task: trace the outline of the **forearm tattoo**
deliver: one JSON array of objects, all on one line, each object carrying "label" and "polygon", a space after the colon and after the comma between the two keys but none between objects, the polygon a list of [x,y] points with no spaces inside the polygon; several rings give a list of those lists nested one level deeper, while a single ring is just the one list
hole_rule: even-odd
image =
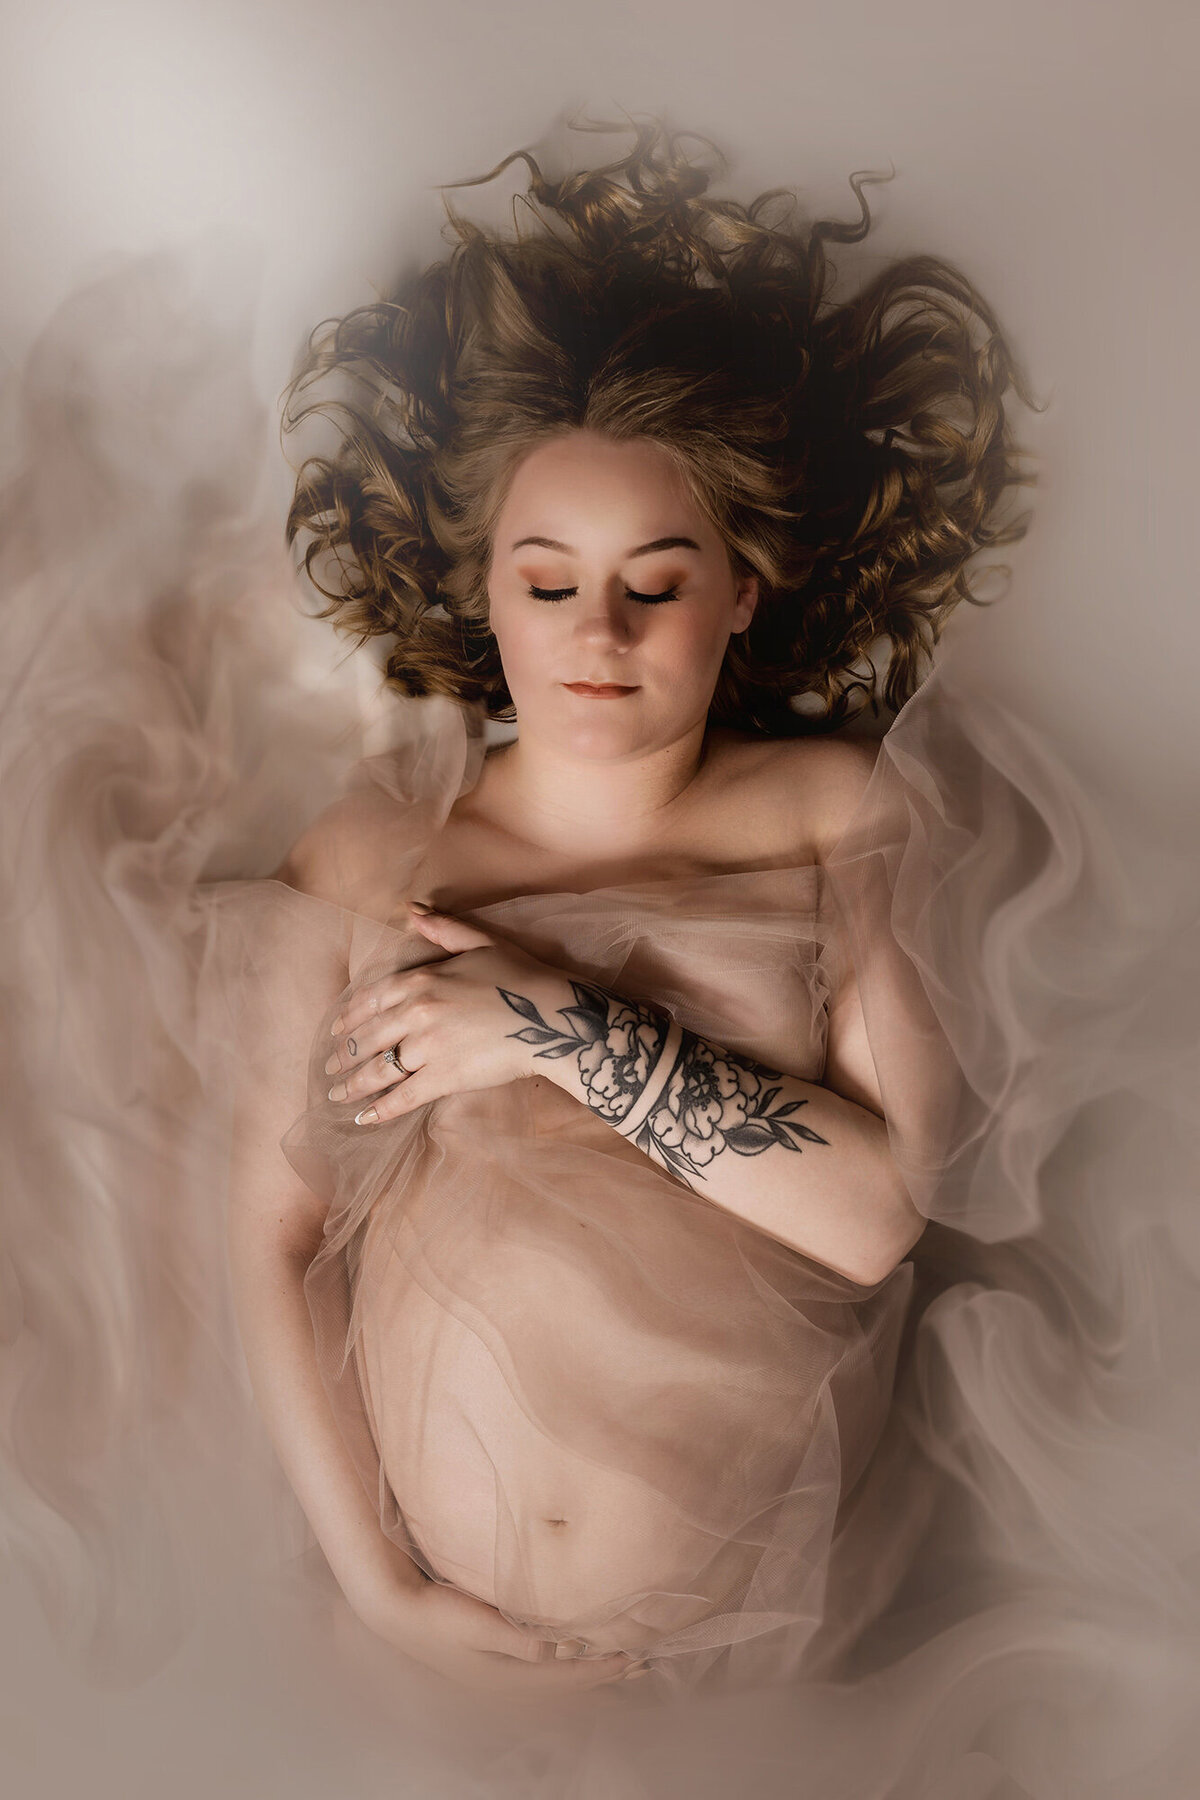
[{"label": "forearm tattoo", "polygon": [[804,1142],[827,1144],[828,1140],[792,1117],[808,1100],[795,1099],[776,1105],[785,1077],[762,1064],[727,1051],[684,1028],[668,1069],[663,1056],[673,1028],[669,1018],[656,1010],[571,979],[576,1004],[558,1009],[569,1029],[548,1025],[531,998],[498,987],[506,1004],[528,1024],[509,1036],[540,1047],[533,1054],[554,1060],[573,1055],[588,1106],[649,1155],[683,1177],[700,1176],[724,1151],[756,1156],[774,1144],[799,1152]]}]

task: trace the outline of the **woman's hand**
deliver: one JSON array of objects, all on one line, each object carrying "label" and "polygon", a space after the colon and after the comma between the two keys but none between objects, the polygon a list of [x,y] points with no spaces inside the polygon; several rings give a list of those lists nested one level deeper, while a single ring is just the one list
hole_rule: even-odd
[{"label": "woman's hand", "polygon": [[556,1656],[556,1644],[512,1625],[497,1609],[446,1584],[426,1581],[419,1587],[399,1584],[377,1592],[369,1601],[360,1601],[353,1611],[368,1629],[415,1660],[472,1689],[534,1700],[565,1696],[617,1680],[633,1669],[638,1659],[630,1654],[614,1653],[603,1656]]},{"label": "woman's hand", "polygon": [[[444,959],[390,974],[357,989],[333,1025],[333,1051],[325,1067],[327,1074],[341,1076],[331,1084],[330,1099],[357,1107],[356,1121],[364,1125],[391,1119],[445,1095],[500,1085],[533,1073],[529,1047],[519,1040],[523,1017],[505,996],[551,1008],[571,992],[563,973],[451,915],[412,909],[414,926],[448,953]],[[402,1068],[384,1057],[396,1045]]]}]

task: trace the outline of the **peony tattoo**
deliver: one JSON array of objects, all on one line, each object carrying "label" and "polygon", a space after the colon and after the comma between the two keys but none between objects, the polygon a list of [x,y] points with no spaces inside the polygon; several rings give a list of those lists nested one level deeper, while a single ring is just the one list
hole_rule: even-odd
[{"label": "peony tattoo", "polygon": [[568,1031],[546,1023],[531,998],[498,988],[507,1005],[528,1023],[511,1036],[539,1047],[537,1057],[559,1058],[574,1054],[588,1106],[617,1129],[645,1111],[635,1129],[624,1134],[648,1155],[655,1155],[678,1175],[700,1175],[724,1150],[755,1156],[774,1144],[799,1152],[804,1142],[825,1144],[829,1141],[793,1117],[807,1099],[775,1104],[781,1092],[779,1072],[715,1046],[685,1028],[668,1072],[660,1066],[670,1032],[670,1020],[648,1008],[572,979],[575,1004],[557,1010],[570,1026]]}]

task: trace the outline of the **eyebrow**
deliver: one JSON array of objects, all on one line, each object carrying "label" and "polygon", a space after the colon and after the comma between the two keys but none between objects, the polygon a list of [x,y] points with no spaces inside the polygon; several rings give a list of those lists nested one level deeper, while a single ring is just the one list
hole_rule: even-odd
[{"label": "eyebrow", "polygon": [[[679,536],[661,538],[627,551],[626,556],[630,558],[674,548],[690,549],[700,553],[701,547],[694,539]],[[579,554],[574,548],[560,541],[538,536],[530,536],[517,541],[512,546],[513,552],[526,545],[533,545],[561,552],[571,556]]]}]

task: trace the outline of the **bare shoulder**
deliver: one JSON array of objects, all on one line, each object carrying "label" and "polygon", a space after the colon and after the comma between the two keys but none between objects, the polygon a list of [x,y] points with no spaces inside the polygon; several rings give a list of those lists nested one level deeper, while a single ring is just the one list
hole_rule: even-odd
[{"label": "bare shoulder", "polygon": [[272,877],[304,894],[361,912],[366,916],[386,916],[391,900],[387,860],[381,853],[380,800],[366,791],[346,793],[326,807],[299,836]]},{"label": "bare shoulder", "polygon": [[799,745],[805,755],[804,769],[808,782],[814,820],[814,848],[816,860],[824,862],[828,853],[842,837],[860,803],[878,761],[881,749],[881,739],[855,734],[800,740]]},{"label": "bare shoulder", "polygon": [[749,803],[759,818],[778,820],[779,850],[823,862],[826,854],[837,843],[858,806],[878,760],[881,739],[848,733],[797,738],[758,738],[733,733],[723,743],[725,765],[743,806]]}]

